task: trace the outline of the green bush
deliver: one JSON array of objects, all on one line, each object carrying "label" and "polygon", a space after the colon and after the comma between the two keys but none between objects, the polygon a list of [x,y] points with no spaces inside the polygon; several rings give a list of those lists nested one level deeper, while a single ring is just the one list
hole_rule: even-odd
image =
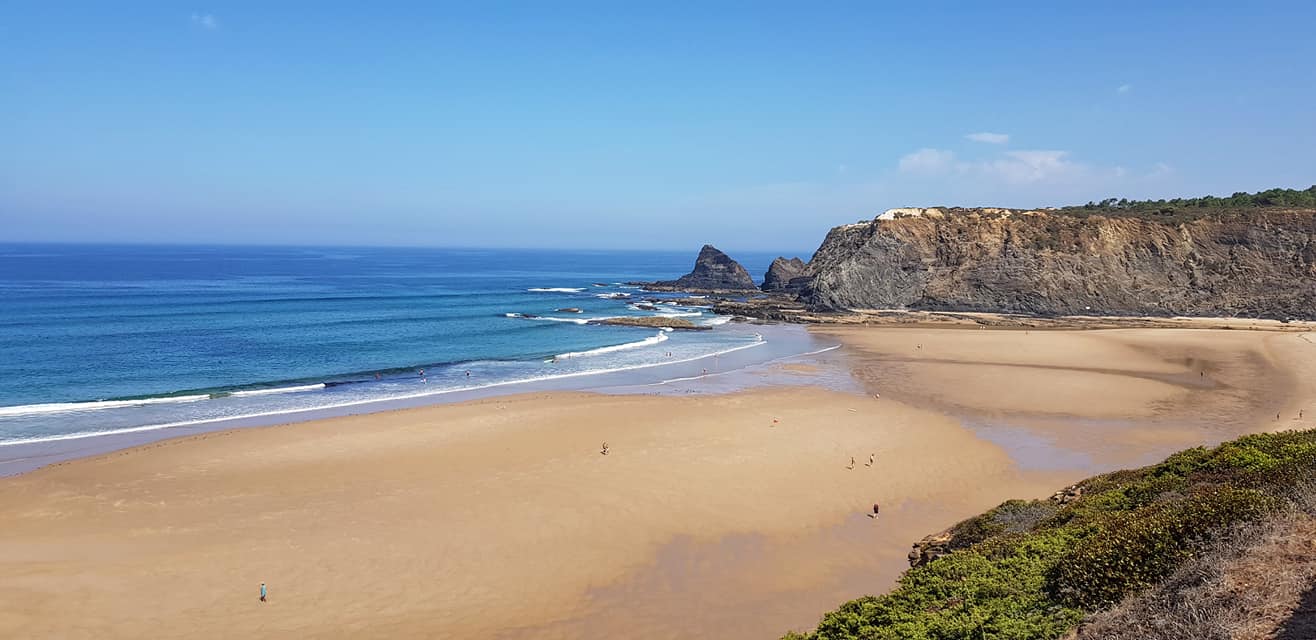
[{"label": "green bush", "polygon": [[1048,589],[1056,600],[1070,606],[1090,610],[1112,605],[1134,590],[1149,587],[1170,574],[1182,561],[1191,556],[1197,544],[1237,522],[1254,519],[1274,508],[1276,500],[1255,490],[1224,488],[1175,502],[1156,504],[1130,511],[1112,514],[1056,564],[1050,575]]},{"label": "green bush", "polygon": [[1030,530],[1040,522],[1054,515],[1060,509],[1055,503],[1045,500],[1010,500],[981,515],[964,521],[952,527],[952,548],[956,549],[969,547],[994,536],[1011,533],[1018,533]]}]

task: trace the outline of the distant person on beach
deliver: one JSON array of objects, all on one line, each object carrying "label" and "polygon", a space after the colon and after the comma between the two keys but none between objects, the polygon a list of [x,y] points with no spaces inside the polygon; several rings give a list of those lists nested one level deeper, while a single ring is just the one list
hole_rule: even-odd
[{"label": "distant person on beach", "polygon": [[855,460],[853,456],[851,456],[850,459],[849,465],[846,469],[853,469],[855,465]]},{"label": "distant person on beach", "polygon": [[872,506],[872,517],[877,518],[879,514],[880,510],[879,504],[875,502]]},{"label": "distant person on beach", "polygon": [[605,440],[602,444],[600,453],[603,455],[609,455],[609,445]]},{"label": "distant person on beach", "polygon": [[875,454],[870,454],[869,462],[865,465],[871,467],[875,462]]},{"label": "distant person on beach", "polygon": [[262,582],[260,585],[260,593],[259,598],[260,602],[267,602],[267,591],[266,584]]}]

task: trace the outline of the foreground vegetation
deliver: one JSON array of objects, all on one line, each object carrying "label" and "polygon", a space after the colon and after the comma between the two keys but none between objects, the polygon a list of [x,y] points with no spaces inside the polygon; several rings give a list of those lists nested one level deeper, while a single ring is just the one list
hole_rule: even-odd
[{"label": "foreground vegetation", "polygon": [[1081,483],[1082,494],[1066,504],[1051,500],[1011,501],[952,528],[954,553],[907,571],[896,589],[886,595],[856,599],[825,615],[814,633],[786,635],[789,640],[875,639],[998,640],[1058,638],[1074,629],[1085,617],[1159,584],[1180,568],[1241,528],[1310,501],[1312,479],[1316,476],[1316,434],[1315,430],[1247,436],[1212,449],[1198,448],[1183,451],[1154,466],[1099,476]]}]

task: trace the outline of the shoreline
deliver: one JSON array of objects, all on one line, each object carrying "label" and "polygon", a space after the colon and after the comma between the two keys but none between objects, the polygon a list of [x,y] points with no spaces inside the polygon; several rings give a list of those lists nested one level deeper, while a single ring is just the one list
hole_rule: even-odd
[{"label": "shoreline", "polygon": [[[371,414],[410,408],[460,403],[483,398],[547,391],[606,391],[613,388],[637,390],[674,381],[699,379],[708,375],[706,364],[711,361],[721,368],[748,369],[769,365],[780,360],[810,355],[821,345],[816,338],[800,327],[775,325],[754,328],[769,334],[769,338],[693,357],[620,368],[578,371],[538,378],[502,381],[457,388],[422,391],[375,399],[357,400],[307,408],[294,408],[240,416],[211,418],[138,426],[102,431],[81,432],[0,443],[0,478],[28,472],[46,464],[76,459],[173,438],[237,428],[262,427],[302,423],[342,416]],[[831,348],[837,345],[827,344],[821,348]]]},{"label": "shoreline", "polygon": [[[53,465],[0,481],[0,517],[13,524],[0,534],[0,569],[16,578],[0,589],[0,628],[58,635],[181,637],[201,629],[267,635],[427,637],[437,632],[469,637],[681,636],[770,637],[808,626],[843,600],[886,590],[904,568],[909,543],[1010,498],[1043,497],[1077,479],[1244,432],[1300,426],[1288,412],[1316,406],[1316,344],[1296,333],[1212,330],[978,331],[905,327],[810,327],[845,347],[673,383],[658,391],[641,384],[596,392],[543,391],[271,426],[188,435]],[[55,584],[88,584],[77,593],[88,613],[77,621],[57,614],[49,590]],[[279,607],[252,609],[245,589],[268,580]],[[134,595],[170,584],[148,615],[134,609]],[[884,507],[877,523],[862,514],[874,499]],[[876,453],[878,465],[866,467],[866,451]]]}]

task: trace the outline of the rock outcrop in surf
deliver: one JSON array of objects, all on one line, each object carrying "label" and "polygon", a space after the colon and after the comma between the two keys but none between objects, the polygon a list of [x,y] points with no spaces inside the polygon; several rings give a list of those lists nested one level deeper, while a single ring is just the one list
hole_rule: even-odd
[{"label": "rock outcrop in surf", "polygon": [[757,286],[745,268],[726,254],[711,245],[703,245],[691,272],[673,281],[661,281],[644,284],[647,289],[661,291],[724,292],[757,291]]},{"label": "rock outcrop in surf", "polygon": [[799,290],[807,284],[808,276],[807,264],[798,258],[791,258],[779,257],[774,259],[766,273],[761,289],[766,292],[777,292]]}]

